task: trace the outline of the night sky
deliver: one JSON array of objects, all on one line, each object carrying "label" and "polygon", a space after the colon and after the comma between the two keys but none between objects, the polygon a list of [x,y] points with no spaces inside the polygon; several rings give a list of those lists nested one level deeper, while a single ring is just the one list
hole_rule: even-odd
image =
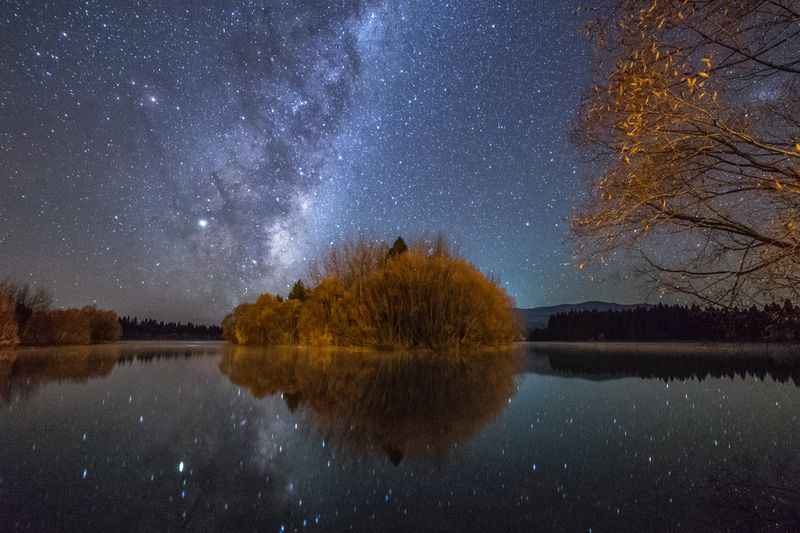
[{"label": "night sky", "polygon": [[391,239],[443,230],[480,269],[498,275],[520,307],[601,298],[625,301],[631,297],[611,282],[595,283],[575,269],[567,230],[570,211],[581,199],[587,169],[567,137],[580,97],[589,81],[589,44],[578,34],[583,21],[570,1],[455,2],[421,1],[214,2],[211,8],[192,2],[25,2],[5,0],[0,19],[0,274],[50,287],[59,306],[93,303],[121,312],[175,320],[216,321],[243,299],[251,299],[264,290],[287,292],[287,284],[305,273],[310,260],[336,240],[360,235]]}]

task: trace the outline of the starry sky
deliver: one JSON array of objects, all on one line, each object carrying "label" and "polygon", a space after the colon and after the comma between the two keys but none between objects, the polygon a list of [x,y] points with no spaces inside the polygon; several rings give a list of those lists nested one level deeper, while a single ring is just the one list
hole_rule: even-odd
[{"label": "starry sky", "polygon": [[575,270],[567,229],[571,209],[580,201],[588,168],[567,137],[578,103],[590,77],[588,43],[578,34],[583,21],[574,2],[525,0],[465,2],[397,0],[190,2],[69,1],[33,2],[5,0],[0,20],[0,275],[50,287],[59,306],[93,303],[119,312],[172,320],[217,321],[236,304],[266,290],[283,292],[329,244],[357,235],[389,239],[445,232],[479,269],[497,275],[521,307],[603,298],[624,301],[632,299],[613,279],[598,284]]}]

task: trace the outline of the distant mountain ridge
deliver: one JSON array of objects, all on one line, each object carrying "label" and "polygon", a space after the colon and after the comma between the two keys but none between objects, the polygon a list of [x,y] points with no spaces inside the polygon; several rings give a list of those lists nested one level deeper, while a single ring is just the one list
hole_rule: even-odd
[{"label": "distant mountain ridge", "polygon": [[585,302],[572,304],[562,304],[558,305],[529,308],[516,308],[515,312],[528,331],[533,329],[546,327],[549,316],[560,313],[567,313],[571,311],[619,311],[649,306],[649,304],[640,303],[638,304],[621,304],[612,302],[594,301],[589,301]]}]

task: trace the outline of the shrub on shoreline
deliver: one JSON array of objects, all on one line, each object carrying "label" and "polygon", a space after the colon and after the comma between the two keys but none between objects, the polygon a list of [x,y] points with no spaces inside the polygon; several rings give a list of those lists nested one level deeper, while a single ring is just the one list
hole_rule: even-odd
[{"label": "shrub on shoreline", "polygon": [[121,335],[121,327],[116,313],[108,310],[101,310],[91,306],[78,309],[50,310],[34,313],[23,328],[22,343],[28,345],[77,345],[94,344],[118,341]]},{"label": "shrub on shoreline", "polygon": [[120,339],[122,331],[118,316],[114,311],[98,309],[92,305],[81,308],[49,310],[50,296],[42,289],[33,290],[29,285],[18,285],[9,281],[2,281],[0,285],[0,346],[31,345],[82,345],[116,341]]},{"label": "shrub on shoreline", "polygon": [[10,294],[0,291],[0,347],[7,346],[13,346],[19,343],[17,322],[15,316],[15,308],[14,301]]},{"label": "shrub on shoreline", "polygon": [[512,310],[512,301],[502,288],[448,248],[443,240],[415,243],[409,247],[399,238],[392,247],[380,242],[359,241],[333,248],[312,273],[316,285],[308,289],[298,281],[287,300],[265,293],[255,303],[239,305],[223,322],[223,337],[236,344],[273,345],[359,346],[384,348],[446,350],[504,345],[514,341],[520,331]]}]

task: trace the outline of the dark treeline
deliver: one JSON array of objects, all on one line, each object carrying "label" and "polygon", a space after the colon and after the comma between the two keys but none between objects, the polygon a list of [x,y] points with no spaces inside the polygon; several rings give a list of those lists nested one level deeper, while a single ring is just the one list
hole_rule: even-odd
[{"label": "dark treeline", "polygon": [[626,341],[787,341],[800,340],[800,308],[787,301],[783,305],[769,304],[762,308],[732,309],[692,306],[668,305],[644,306],[622,311],[574,311],[554,315],[550,317],[546,328],[530,331],[529,339],[533,341],[589,341],[593,340]]},{"label": "dark treeline", "polygon": [[185,323],[177,322],[166,322],[125,316],[119,320],[122,327],[122,339],[128,340],[222,340],[222,330],[220,326],[194,324],[190,322]]}]

